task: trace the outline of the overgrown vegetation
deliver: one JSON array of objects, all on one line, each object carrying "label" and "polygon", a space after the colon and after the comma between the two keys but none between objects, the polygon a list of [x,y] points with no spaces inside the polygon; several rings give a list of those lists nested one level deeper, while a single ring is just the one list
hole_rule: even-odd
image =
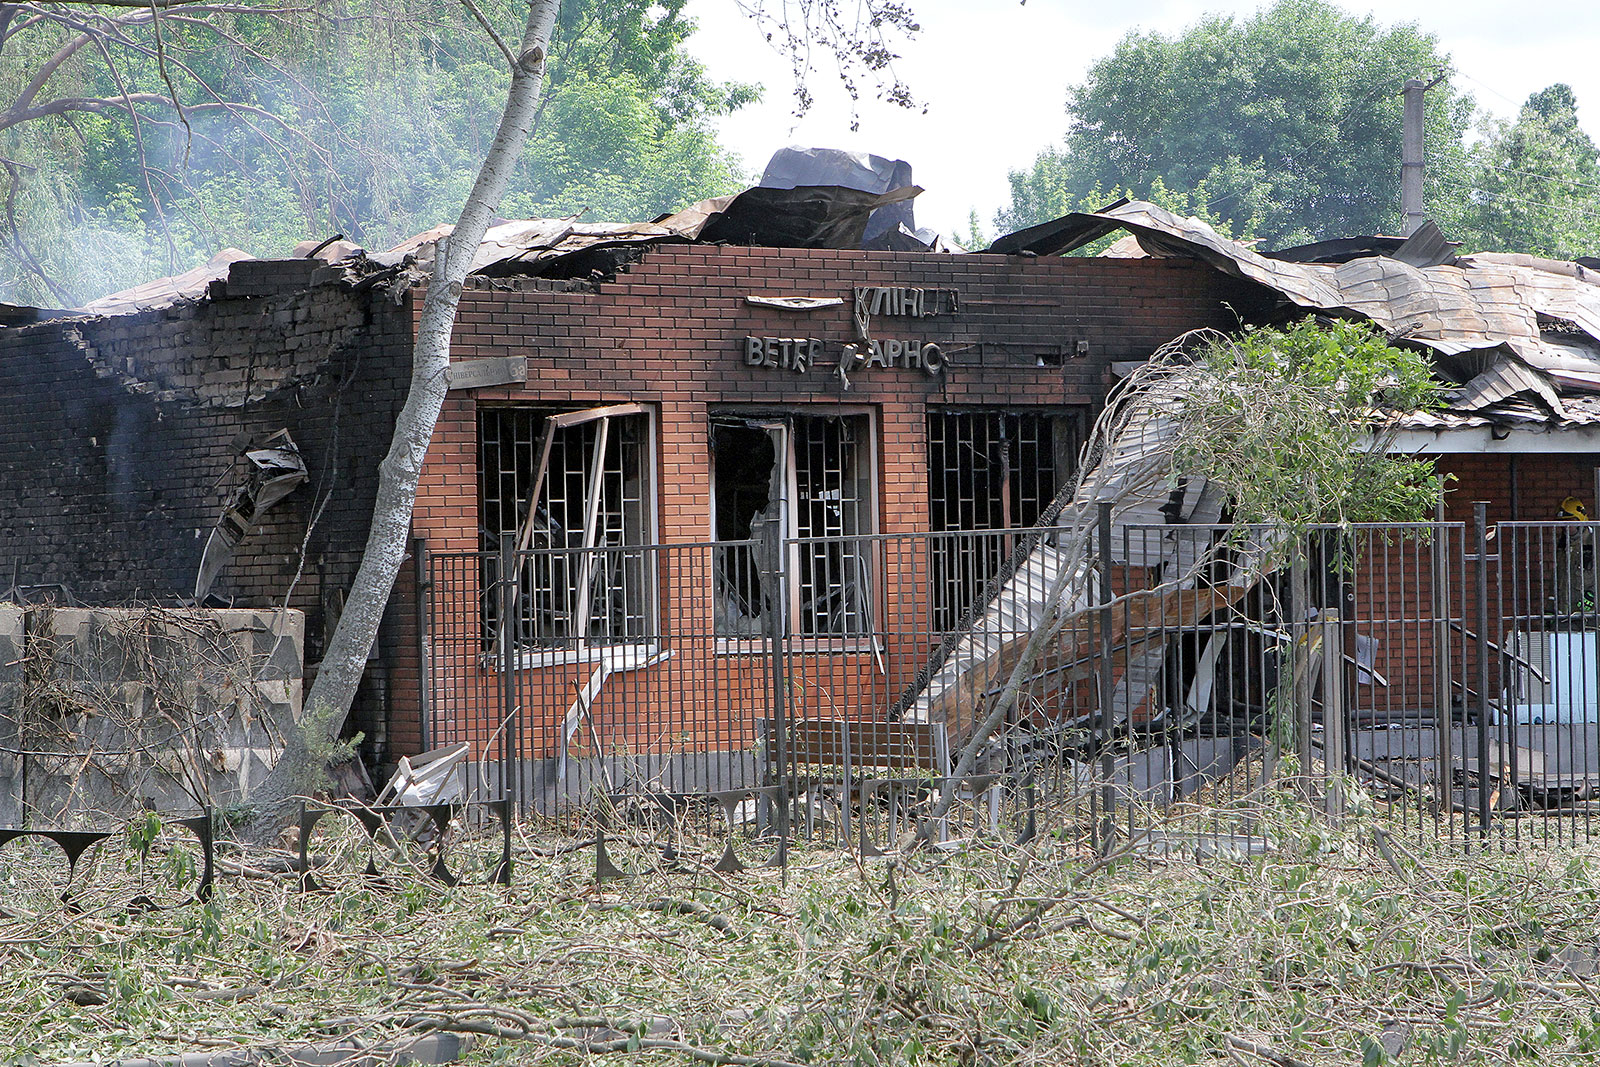
[{"label": "overgrown vegetation", "polygon": [[1427,362],[1419,353],[1390,346],[1379,332],[1362,323],[1306,319],[1284,329],[1258,328],[1207,343],[1198,356],[1199,383],[1185,392],[1170,477],[1204,477],[1229,499],[1234,519],[1241,524],[1273,523],[1294,531],[1319,523],[1421,521],[1439,500],[1440,483],[1432,462],[1389,451],[1396,415],[1437,406],[1440,389]]},{"label": "overgrown vegetation", "polygon": [[1600,1001],[1591,978],[1600,894],[1600,855],[1593,847],[1518,855],[1456,855],[1396,834],[1375,847],[1386,821],[1367,806],[1334,832],[1282,795],[1270,797],[1257,825],[1277,846],[1254,859],[1169,859],[1135,846],[1103,862],[1074,840],[1044,839],[1027,848],[996,844],[859,864],[842,852],[797,850],[786,883],[777,869],[722,876],[686,846],[668,863],[644,840],[611,849],[632,875],[596,884],[591,851],[518,837],[516,885],[507,890],[464,886],[446,891],[391,863],[381,884],[345,873],[331,893],[297,893],[294,875],[226,875],[213,902],[154,913],[25,914],[13,844],[0,851],[0,873],[12,882],[0,931],[0,1029],[12,1036],[0,1059],[13,1064],[248,1046],[286,1047],[343,1037],[402,1042],[439,1029],[480,1035],[472,1062],[639,1062],[786,1063],[1382,1064],[1591,1063],[1600,1048]]}]

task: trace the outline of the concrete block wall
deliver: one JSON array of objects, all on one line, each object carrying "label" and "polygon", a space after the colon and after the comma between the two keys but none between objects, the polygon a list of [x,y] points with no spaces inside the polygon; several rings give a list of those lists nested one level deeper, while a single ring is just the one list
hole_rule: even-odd
[{"label": "concrete block wall", "polygon": [[280,750],[284,730],[302,713],[305,618],[299,611],[114,609],[0,606],[0,824],[65,826],[100,816],[128,816],[145,805],[177,813],[247,801],[251,788],[265,776]]}]

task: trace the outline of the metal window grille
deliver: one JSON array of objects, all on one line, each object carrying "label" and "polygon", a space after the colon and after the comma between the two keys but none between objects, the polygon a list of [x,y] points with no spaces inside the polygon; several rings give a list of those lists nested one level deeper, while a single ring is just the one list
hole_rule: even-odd
[{"label": "metal window grille", "polygon": [[[520,645],[549,648],[625,640],[643,634],[650,624],[652,601],[644,557],[635,547],[649,543],[650,460],[648,415],[642,412],[602,415],[570,425],[552,424],[557,412],[519,407],[485,407],[479,413],[482,545],[489,552],[514,544],[521,550],[516,627]],[[483,609],[488,636],[498,626],[497,606],[492,600]]]},{"label": "metal window grille", "polygon": [[934,531],[953,535],[932,539],[931,579],[934,586],[930,604],[935,630],[952,631],[981,600],[987,584],[1001,571],[1012,547],[1007,539],[961,537],[968,532],[1023,529],[1036,525],[1057,494],[1070,481],[1081,445],[1086,421],[1083,412],[1028,412],[989,410],[931,411],[928,417],[930,517]]},{"label": "metal window grille", "polygon": [[766,634],[767,612],[774,609],[769,591],[764,589],[753,546],[746,542],[759,537],[766,523],[778,522],[783,536],[797,541],[792,548],[793,574],[788,605],[783,605],[785,632],[800,636],[871,636],[871,561],[866,544],[855,539],[874,533],[874,479],[870,416],[863,414],[817,416],[780,415],[720,416],[713,420],[714,500],[717,540],[731,543],[718,550],[715,570],[717,633],[725,638]]},{"label": "metal window grille", "polygon": [[795,534],[798,538],[830,538],[827,543],[803,543],[800,547],[800,567],[796,591],[799,604],[797,632],[804,636],[821,635],[870,636],[870,574],[863,543],[852,538],[873,533],[870,449],[870,425],[866,415],[794,418],[796,487]]}]

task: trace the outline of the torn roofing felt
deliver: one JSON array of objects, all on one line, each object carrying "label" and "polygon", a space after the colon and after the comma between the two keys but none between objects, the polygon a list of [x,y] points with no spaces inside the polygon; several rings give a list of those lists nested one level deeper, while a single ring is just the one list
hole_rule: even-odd
[{"label": "torn roofing felt", "polygon": [[[840,186],[875,194],[884,194],[913,186],[913,172],[909,162],[866,153],[824,148],[792,146],[777,150],[770,159],[759,183],[762,187],[788,190],[799,186]],[[872,211],[859,247],[873,250],[926,252],[946,250],[941,237],[934,229],[916,226],[912,201],[908,198],[886,203]]]},{"label": "torn roofing felt", "polygon": [[1228,239],[1195,218],[1181,218],[1150,203],[1120,201],[1096,212],[1071,214],[1000,238],[986,252],[1062,254],[1122,229],[1130,233],[1148,256],[1199,259],[1226,274],[1260,284],[1300,309],[1369,320],[1395,340],[1431,349],[1447,389],[1447,409],[1462,414],[1499,414],[1522,420],[1531,404],[1549,424],[1594,424],[1591,413],[1566,401],[1569,394],[1600,394],[1600,273],[1584,264],[1493,252],[1460,257],[1432,223],[1410,238],[1351,238],[1265,254]]}]

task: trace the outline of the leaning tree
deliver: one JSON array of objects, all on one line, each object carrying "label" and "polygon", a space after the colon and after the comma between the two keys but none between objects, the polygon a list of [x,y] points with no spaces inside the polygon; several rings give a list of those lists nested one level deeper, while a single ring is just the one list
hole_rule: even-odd
[{"label": "leaning tree", "polygon": [[[248,833],[259,840],[280,824],[291,798],[315,789],[334,741],[340,734],[409,542],[410,521],[421,470],[444,398],[451,336],[462,290],[474,254],[504,194],[511,168],[535,120],[558,0],[531,0],[519,44],[509,45],[475,6],[472,11],[512,69],[512,80],[498,130],[453,231],[441,244],[427,285],[414,348],[410,392],[395,427],[391,448],[381,466],[377,498],[364,555],[298,724],[289,732],[284,753],[251,799],[257,811]],[[891,0],[858,0],[859,20],[846,19],[837,0],[741,0],[741,6],[755,18],[789,28],[780,44],[792,53],[810,41],[832,53],[853,99],[859,91],[852,76],[863,71],[895,102],[910,103],[910,96],[894,76],[885,33],[917,31],[908,8]],[[801,106],[807,104],[806,65],[796,65],[796,94]]]}]

